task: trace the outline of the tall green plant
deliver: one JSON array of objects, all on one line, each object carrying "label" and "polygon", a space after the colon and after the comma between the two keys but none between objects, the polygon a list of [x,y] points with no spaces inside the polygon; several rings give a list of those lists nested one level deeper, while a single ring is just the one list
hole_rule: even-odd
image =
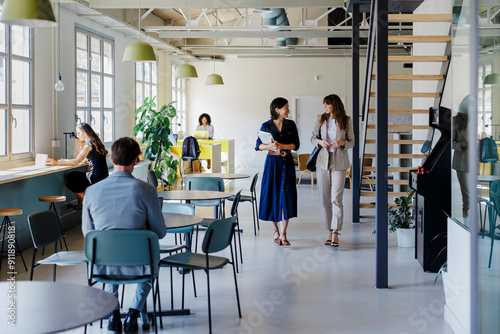
[{"label": "tall green plant", "polygon": [[399,228],[405,228],[407,229],[412,227],[411,222],[412,217],[411,212],[411,204],[413,196],[415,192],[414,189],[405,196],[401,196],[395,199],[395,203],[397,206],[397,208],[392,208],[394,207],[388,209],[388,213],[392,218],[390,222],[390,226],[389,231],[392,232],[396,231]]},{"label": "tall green plant", "polygon": [[159,111],[156,110],[155,96],[152,98],[145,98],[144,103],[136,111],[137,124],[134,128],[134,135],[136,136],[142,132],[142,139],[141,144],[146,144],[147,146],[145,153],[145,157],[149,159],[155,158],[154,170],[158,179],[162,181],[162,176],[166,171],[167,175],[167,180],[170,185],[176,184],[177,176],[177,169],[178,161],[169,151],[173,144],[169,140],[169,136],[171,132],[170,125],[170,119],[176,116],[176,110],[173,105],[175,101],[161,107]]}]

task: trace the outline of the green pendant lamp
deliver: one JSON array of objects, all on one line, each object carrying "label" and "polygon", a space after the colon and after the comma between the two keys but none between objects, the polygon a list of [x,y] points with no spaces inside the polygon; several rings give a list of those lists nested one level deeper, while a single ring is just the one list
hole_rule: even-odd
[{"label": "green pendant lamp", "polygon": [[57,24],[50,0],[5,0],[0,17],[0,22],[16,25],[28,26],[36,28],[55,27]]},{"label": "green pendant lamp", "polygon": [[[214,73],[209,75],[206,80],[205,84],[208,85],[225,85],[221,76],[215,73],[215,47],[217,44],[217,40],[215,37],[215,30],[213,30],[214,36],[213,35],[214,40],[213,55],[213,67]],[[215,10],[215,0],[214,1],[213,5],[214,5],[215,16],[216,20],[218,20],[216,8]]]},{"label": "green pendant lamp", "polygon": [[[185,61],[186,63],[178,66],[176,70],[175,77],[178,78],[198,78],[197,70],[196,69],[193,65],[187,64],[187,51],[186,50],[184,51],[185,57]],[[187,47],[187,29],[189,22],[186,18],[185,40],[185,50]],[[186,9],[187,7],[187,0],[186,1]]]},{"label": "green pendant lamp", "polygon": [[140,41],[133,43],[128,45],[125,50],[122,61],[141,62],[155,62],[157,61],[155,53],[153,48],[150,44]]},{"label": "green pendant lamp", "polygon": [[499,85],[500,83],[500,74],[496,73],[493,73],[489,74],[484,78],[483,85]]},{"label": "green pendant lamp", "polygon": [[138,15],[139,35],[139,41],[128,45],[125,50],[122,61],[127,62],[156,62],[157,60],[153,47],[151,45],[140,40],[141,38],[141,14],[140,16],[141,8],[141,1],[139,1]]},{"label": "green pendant lamp", "polygon": [[188,64],[183,64],[179,66],[178,66],[176,70],[176,75],[175,73],[176,78],[197,78],[198,76],[196,68],[192,65]]},{"label": "green pendant lamp", "polygon": [[215,73],[213,73],[208,76],[206,80],[206,85],[224,85],[224,84],[223,80],[221,76]]}]

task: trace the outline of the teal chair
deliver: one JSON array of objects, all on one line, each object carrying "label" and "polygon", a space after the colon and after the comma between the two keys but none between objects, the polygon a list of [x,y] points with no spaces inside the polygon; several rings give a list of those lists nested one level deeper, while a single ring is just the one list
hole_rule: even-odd
[{"label": "teal chair", "polygon": [[[32,261],[30,277],[30,281],[33,280],[34,269],[40,265],[54,265],[53,274],[53,281],[56,282],[56,266],[66,266],[87,263],[87,260],[83,251],[65,251],[57,252],[57,243],[60,239],[62,235],[60,226],[56,215],[52,210],[48,210],[32,214],[27,217],[28,224],[34,247]],[[54,243],[54,254],[46,258],[35,263],[36,255],[38,249],[49,245]]]},{"label": "teal chair", "polygon": [[[218,191],[223,192],[225,188],[224,182],[221,178],[215,177],[187,177],[185,183],[185,190],[195,190]],[[209,207],[214,206],[214,217],[215,219],[223,217],[223,200],[219,199],[214,200],[204,200],[190,201],[195,206]]]},{"label": "teal chair", "polygon": [[[152,231],[146,230],[94,230],[86,234],[84,243],[85,247],[85,255],[90,265],[90,272],[88,280],[89,287],[97,283],[121,285],[124,284],[134,284],[144,282],[149,282],[152,288],[153,310],[153,316],[155,327],[155,333],[159,333],[156,318],[156,301],[160,299],[159,293],[158,276],[158,264],[160,255],[158,238],[157,234]],[[122,276],[94,275],[94,265],[113,266],[142,266],[149,267],[150,274],[141,276]],[[161,315],[161,305],[159,310]]]},{"label": "teal chair", "polygon": [[489,211],[489,235],[491,239],[490,253],[488,269],[491,267],[492,256],[494,243],[495,239],[495,233],[497,228],[496,224],[497,216],[500,215],[500,179],[491,183],[490,188],[490,202],[488,213]]},{"label": "teal chair", "polygon": [[[233,236],[237,217],[231,217],[229,218],[215,221],[208,226],[202,245],[202,250],[204,254],[187,252],[183,253],[179,253],[172,255],[160,260],[160,266],[166,266],[177,267],[185,269],[196,270],[204,270],[207,276],[208,307],[209,329],[209,333],[212,334],[211,307],[210,284],[210,270],[218,269],[222,268],[228,264],[232,264],[239,317],[241,318],[241,312],[237,282],[236,276],[235,265],[233,250],[231,246],[231,240]],[[231,260],[224,257],[214,256],[209,254],[221,251],[229,246],[231,253]],[[183,271],[183,286],[185,275]]]},{"label": "teal chair", "polygon": [[[174,233],[175,245],[167,245],[160,243],[160,253],[173,253],[184,249],[190,252],[191,248],[191,244],[192,236],[194,229],[193,225],[188,227],[175,228],[167,229],[167,234]],[[167,213],[172,213],[190,215],[195,215],[195,208],[192,204],[178,203],[169,203],[163,203],[162,212]],[[173,294],[174,296],[173,287],[173,272],[171,266],[170,270],[171,290],[171,309],[174,310]],[[181,238],[179,238],[179,244],[177,244],[177,235],[181,236],[179,235],[184,234],[186,242],[186,244],[182,244]],[[193,284],[194,296],[197,297],[195,279],[193,272]],[[182,308],[184,308],[184,293],[182,293]]]},{"label": "teal chair", "polygon": [[[260,229],[258,208],[256,187],[259,173],[256,173],[253,178],[250,188],[250,195],[242,195],[240,199],[240,203],[246,202],[250,202],[252,205],[253,220],[254,226],[254,234],[256,237],[256,231]],[[231,197],[227,199],[230,201],[234,201],[234,197]]]},{"label": "teal chair", "polygon": [[[234,196],[233,203],[231,209],[231,217],[236,217],[236,229],[238,236],[238,243],[236,239],[236,234],[234,234],[234,238],[235,244],[234,243],[235,256],[236,272],[238,272],[238,254],[236,245],[239,243],[240,259],[241,263],[243,263],[242,253],[241,240],[241,231],[239,225],[238,210],[238,206],[240,202],[241,194],[241,190]],[[217,219],[204,218],[201,223],[197,224],[199,226],[207,227]],[[195,249],[197,248],[198,234],[198,229],[197,227],[196,240],[196,245]]]}]

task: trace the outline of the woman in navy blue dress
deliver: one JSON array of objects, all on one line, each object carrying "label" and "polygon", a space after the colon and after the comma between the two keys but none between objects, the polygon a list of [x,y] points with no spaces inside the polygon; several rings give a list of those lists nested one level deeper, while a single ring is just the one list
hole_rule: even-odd
[{"label": "woman in navy blue dress", "polygon": [[[262,180],[259,219],[273,222],[273,234],[274,242],[280,245],[291,245],[286,236],[288,224],[290,218],[297,217],[297,197],[295,169],[291,151],[299,149],[300,143],[297,128],[294,122],[286,119],[290,111],[288,102],[285,98],[278,97],[271,102],[270,107],[271,119],[263,123],[260,130],[270,133],[274,140],[272,143],[264,144],[258,137],[256,145],[256,150],[267,150],[268,154],[266,158]],[[281,220],[281,234],[278,224]]]}]

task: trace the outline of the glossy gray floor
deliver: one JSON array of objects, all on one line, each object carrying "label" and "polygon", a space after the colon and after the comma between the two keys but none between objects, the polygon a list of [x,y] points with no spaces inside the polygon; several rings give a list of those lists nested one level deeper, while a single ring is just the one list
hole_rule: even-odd
[{"label": "glossy gray floor", "polygon": [[[397,248],[395,234],[389,234],[389,289],[381,290],[375,288],[375,237],[372,233],[375,224],[373,217],[364,218],[362,223],[353,225],[351,221],[350,191],[345,189],[345,222],[338,249],[323,245],[327,235],[321,216],[317,186],[312,191],[309,183],[301,184],[299,191],[299,217],[291,220],[288,235],[291,246],[280,247],[273,243],[271,223],[261,221],[261,230],[254,237],[252,225],[251,205],[245,202],[240,205],[240,219],[244,232],[242,236],[244,262],[237,277],[239,286],[243,318],[238,319],[231,267],[213,272],[211,277],[213,333],[398,333],[453,333],[443,319],[443,293],[441,280],[434,285],[435,274],[423,272],[421,267],[414,257],[414,248]],[[204,272],[196,272],[198,297],[194,299],[189,276],[186,282],[186,306],[191,309],[192,314],[187,316],[163,317],[163,333],[208,333],[206,278]],[[58,268],[58,281],[86,284],[84,266]],[[170,307],[169,277],[167,269],[161,269],[161,290],[164,310]],[[81,229],[75,228],[69,232],[71,250],[82,249]],[[42,266],[35,270],[35,280],[51,280],[52,267]],[[250,180],[238,180],[230,182],[229,191],[248,189]],[[180,274],[174,276],[176,307],[180,306]],[[88,333],[105,333],[107,329],[100,329],[95,325],[88,328]],[[125,304],[132,299],[133,288],[127,288]],[[28,274],[19,273],[17,280],[28,279]],[[199,211],[200,215],[210,216],[211,211]],[[82,328],[69,333],[84,333]],[[25,254],[30,260],[30,249]]]}]

